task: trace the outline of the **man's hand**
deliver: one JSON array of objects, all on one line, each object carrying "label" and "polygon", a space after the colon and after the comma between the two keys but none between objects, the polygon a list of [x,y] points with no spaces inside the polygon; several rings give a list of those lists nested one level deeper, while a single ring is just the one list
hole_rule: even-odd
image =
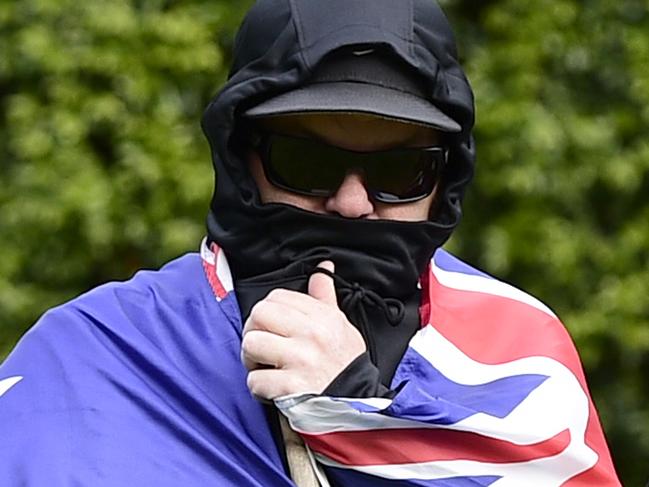
[{"label": "man's hand", "polygon": [[[349,364],[367,349],[360,333],[348,320],[338,307],[333,279],[323,273],[314,273],[309,280],[307,294],[281,289],[274,290],[254,306],[244,327],[241,353],[244,364],[249,371],[247,384],[252,394],[260,398],[271,400],[284,395],[298,393],[322,393],[326,388]],[[328,260],[318,266],[334,272],[334,264]]]}]

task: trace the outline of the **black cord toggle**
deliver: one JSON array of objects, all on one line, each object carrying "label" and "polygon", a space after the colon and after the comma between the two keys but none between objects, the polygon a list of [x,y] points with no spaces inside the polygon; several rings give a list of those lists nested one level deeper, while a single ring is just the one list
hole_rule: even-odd
[{"label": "black cord toggle", "polygon": [[350,283],[340,276],[322,267],[314,267],[309,274],[321,273],[331,277],[336,285],[340,299],[340,307],[350,318],[354,320],[366,341],[372,362],[376,364],[376,346],[367,316],[366,306],[378,308],[382,310],[389,324],[394,327],[398,326],[403,320],[405,315],[405,306],[401,301],[395,298],[384,298],[375,292],[365,288],[357,282]]}]

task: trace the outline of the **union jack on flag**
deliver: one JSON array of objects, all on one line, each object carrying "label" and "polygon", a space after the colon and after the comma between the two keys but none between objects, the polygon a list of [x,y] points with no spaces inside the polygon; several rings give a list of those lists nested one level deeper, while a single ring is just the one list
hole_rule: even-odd
[{"label": "union jack on flag", "polygon": [[410,485],[414,486],[575,487],[619,485],[593,404],[590,399],[577,353],[565,329],[553,312],[531,296],[475,270],[440,249],[431,262],[430,272],[421,282],[426,298],[421,309],[423,327],[412,339],[393,379],[392,388],[398,392],[394,398],[352,399],[305,395],[281,398],[275,402],[331,477],[343,485],[368,486]]}]

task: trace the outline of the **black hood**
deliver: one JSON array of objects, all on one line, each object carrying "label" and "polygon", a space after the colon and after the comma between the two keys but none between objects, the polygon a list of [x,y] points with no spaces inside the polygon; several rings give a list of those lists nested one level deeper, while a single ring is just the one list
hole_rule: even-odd
[{"label": "black hood", "polygon": [[[258,285],[264,291],[277,286],[303,288],[310,268],[327,257],[335,261],[338,274],[350,282],[357,282],[382,296],[404,299],[411,295],[433,252],[448,239],[461,218],[461,204],[465,189],[473,175],[474,150],[471,132],[474,120],[473,93],[458,62],[453,34],[441,7],[431,0],[262,0],[256,3],[244,20],[236,39],[233,64],[228,82],[208,106],[203,119],[203,128],[211,146],[216,175],[216,186],[207,222],[209,238],[223,248],[229,260],[239,298],[253,303],[262,296],[258,293],[241,291]],[[318,215],[282,204],[262,205],[255,185],[240,152],[233,149],[236,132],[240,129],[240,114],[264,100],[300,86],[310,77],[315,66],[327,55],[345,46],[369,46],[388,50],[400,57],[425,78],[430,101],[462,126],[461,133],[449,135],[449,162],[431,221],[417,223],[353,220],[327,215]],[[241,304],[244,317],[250,305]]]}]

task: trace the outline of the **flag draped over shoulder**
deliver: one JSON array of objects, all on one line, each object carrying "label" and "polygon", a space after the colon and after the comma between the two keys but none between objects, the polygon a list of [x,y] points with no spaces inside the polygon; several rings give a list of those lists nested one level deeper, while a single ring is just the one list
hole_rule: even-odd
[{"label": "flag draped over shoulder", "polygon": [[[286,474],[263,408],[246,387],[246,371],[240,359],[242,321],[224,252],[203,243],[201,255],[189,254],[156,271],[141,271],[129,281],[104,285],[45,314],[0,366],[0,484],[57,487],[86,484],[95,487],[126,485],[169,487],[181,485],[275,487],[294,485]],[[555,486],[582,487],[619,486],[574,346],[555,314],[533,298],[470,268],[439,250],[423,280],[422,329],[413,337],[391,384],[397,394],[392,398],[351,399],[320,396],[283,397],[276,402],[332,479],[345,486]]]},{"label": "flag draped over shoulder", "polygon": [[423,327],[412,340],[396,372],[392,386],[398,392],[393,399],[353,399],[306,396],[284,397],[276,403],[331,475],[343,485],[367,486],[396,485],[437,486],[598,486],[619,485],[597,417],[588,393],[578,356],[563,326],[551,310],[525,293],[476,271],[440,249],[432,260],[430,273],[423,283],[428,299],[422,305]]},{"label": "flag draped over shoulder", "polygon": [[262,405],[252,397],[246,386],[246,370],[239,358],[242,326],[235,297],[222,274],[219,288],[224,299],[215,300],[215,290],[206,277],[211,264],[196,254],[185,255],[156,271],[140,271],[129,281],[106,284],[46,313],[0,366],[0,486],[59,487],[81,486],[102,487],[175,487],[184,486],[219,487],[289,487],[293,484],[286,474]]}]

